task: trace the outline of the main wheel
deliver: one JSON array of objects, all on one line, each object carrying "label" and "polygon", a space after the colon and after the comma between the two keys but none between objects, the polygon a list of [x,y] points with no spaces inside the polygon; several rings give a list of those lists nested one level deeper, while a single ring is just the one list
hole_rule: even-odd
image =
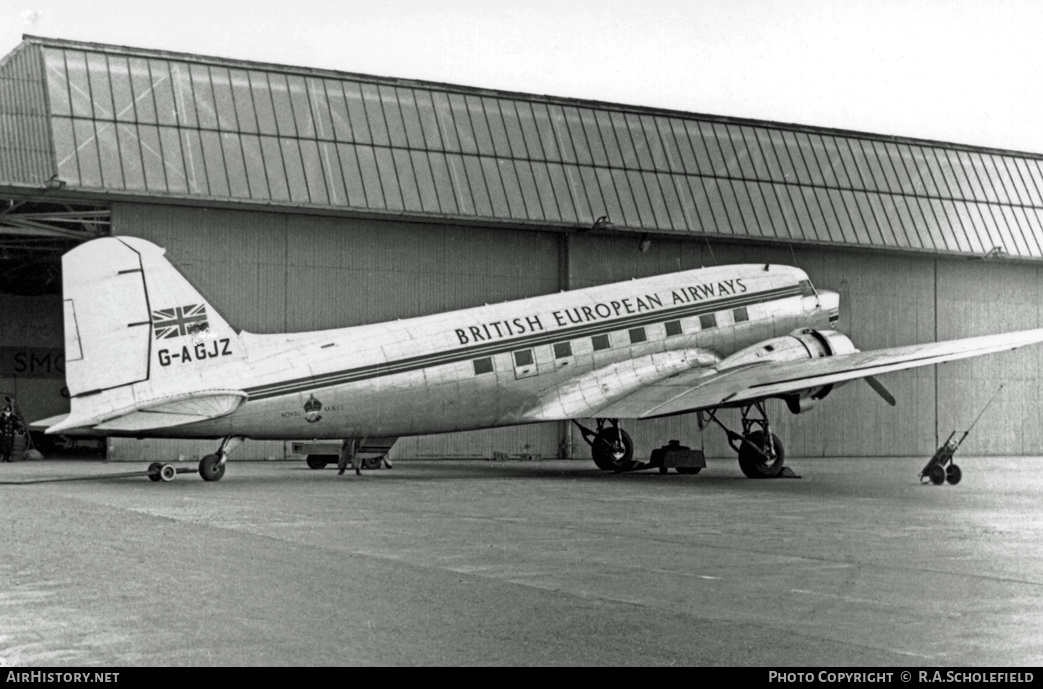
[{"label": "main wheel", "polygon": [[957,465],[950,463],[946,469],[946,480],[949,484],[954,485],[958,484],[962,478],[962,470]]},{"label": "main wheel", "polygon": [[769,447],[766,434],[762,431],[754,431],[743,440],[739,450],[738,459],[740,467],[745,476],[749,478],[775,478],[781,473],[784,465],[785,452],[783,444],[776,435],[771,434],[771,447]]},{"label": "main wheel", "polygon": [[592,458],[599,469],[620,471],[629,469],[634,466],[633,457],[634,446],[631,438],[624,430],[616,428],[609,428],[601,431],[592,443]]},{"label": "main wheel", "polygon": [[307,466],[311,469],[318,470],[325,468],[328,463],[325,455],[308,455],[306,459]]},{"label": "main wheel", "polygon": [[928,476],[932,484],[937,485],[944,485],[946,478],[946,469],[940,465],[935,464],[928,470]]},{"label": "main wheel", "polygon": [[220,462],[220,457],[215,454],[205,455],[200,461],[199,466],[199,475],[206,481],[217,481],[221,479],[225,472],[225,465]]}]

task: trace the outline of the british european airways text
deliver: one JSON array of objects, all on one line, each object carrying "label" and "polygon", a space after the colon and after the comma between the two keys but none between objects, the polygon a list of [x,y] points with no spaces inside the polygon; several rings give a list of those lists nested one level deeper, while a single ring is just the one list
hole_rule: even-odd
[{"label": "british european airways text", "polygon": [[735,279],[678,288],[671,291],[668,295],[659,293],[638,295],[592,304],[578,306],[554,311],[549,314],[539,314],[489,322],[454,330],[460,345],[489,341],[546,330],[545,322],[559,328],[649,312],[661,308],[693,303],[713,298],[726,297],[744,293],[749,290],[740,277]]}]

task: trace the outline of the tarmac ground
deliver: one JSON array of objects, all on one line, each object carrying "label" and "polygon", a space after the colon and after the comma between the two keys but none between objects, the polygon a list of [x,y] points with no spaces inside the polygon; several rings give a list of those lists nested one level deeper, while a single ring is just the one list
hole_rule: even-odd
[{"label": "tarmac ground", "polygon": [[[393,468],[339,476],[334,469],[310,470],[301,462],[230,462],[224,479],[210,484],[189,473],[169,483],[148,481],[145,464],[51,461],[0,464],[0,666],[477,665],[704,665],[785,667],[836,666],[1039,666],[1043,658],[1043,458],[963,458],[963,480],[958,486],[921,484],[917,476],[926,459],[792,459],[800,480],[753,481],[743,478],[735,461],[712,460],[699,476],[599,473],[590,461],[401,460]],[[93,477],[141,470],[140,476],[16,485],[18,481]]]}]

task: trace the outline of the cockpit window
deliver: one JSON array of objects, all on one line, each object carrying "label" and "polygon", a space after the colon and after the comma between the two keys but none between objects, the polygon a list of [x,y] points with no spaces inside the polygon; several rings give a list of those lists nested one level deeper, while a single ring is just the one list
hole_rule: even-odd
[{"label": "cockpit window", "polygon": [[810,280],[801,280],[799,283],[799,287],[801,291],[802,296],[807,297],[816,295],[816,292]]}]

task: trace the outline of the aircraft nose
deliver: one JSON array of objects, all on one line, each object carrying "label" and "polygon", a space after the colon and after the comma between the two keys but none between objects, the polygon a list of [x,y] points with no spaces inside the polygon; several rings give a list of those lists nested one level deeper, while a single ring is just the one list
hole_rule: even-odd
[{"label": "aircraft nose", "polygon": [[831,328],[836,326],[840,316],[840,295],[836,292],[825,290],[818,290],[820,307],[829,314],[829,323]]}]

